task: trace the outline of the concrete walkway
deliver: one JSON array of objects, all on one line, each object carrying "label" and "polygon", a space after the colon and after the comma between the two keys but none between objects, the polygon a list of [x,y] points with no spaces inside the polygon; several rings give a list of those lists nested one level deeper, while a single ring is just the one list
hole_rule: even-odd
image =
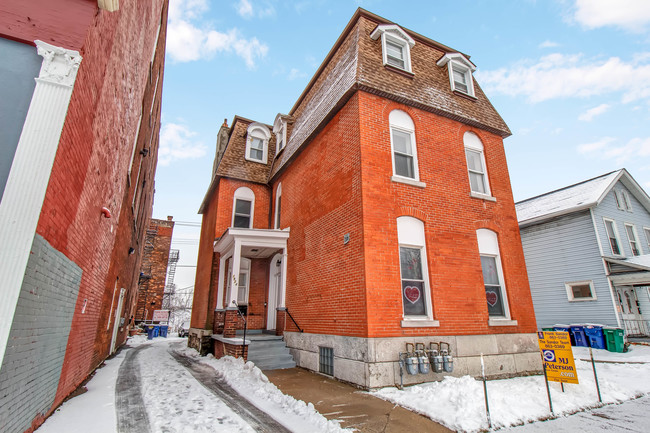
[{"label": "concrete walkway", "polygon": [[311,402],[320,413],[327,418],[341,421],[341,427],[352,428],[365,433],[408,433],[419,432],[448,433],[453,431],[425,417],[361,391],[350,385],[298,368],[264,371],[268,378],[273,383],[284,393],[306,402]]},{"label": "concrete walkway", "polygon": [[119,368],[115,392],[117,423],[117,429],[119,433],[150,433],[150,427],[148,418],[141,393],[140,367],[136,359],[140,351],[145,349],[149,346],[141,346],[128,350],[122,363]]}]

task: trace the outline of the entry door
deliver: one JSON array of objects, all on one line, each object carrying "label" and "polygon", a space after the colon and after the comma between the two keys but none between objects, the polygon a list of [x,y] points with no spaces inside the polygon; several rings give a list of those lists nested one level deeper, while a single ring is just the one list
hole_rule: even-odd
[{"label": "entry door", "polygon": [[617,296],[621,311],[621,316],[624,322],[627,334],[632,335],[643,335],[647,334],[647,331],[637,300],[636,292],[634,286],[617,286]]},{"label": "entry door", "polygon": [[273,258],[270,265],[270,273],[269,290],[267,308],[267,330],[276,330],[276,310],[278,306],[278,301],[280,293],[282,281],[282,254],[276,254]]},{"label": "entry door", "polygon": [[115,313],[113,328],[113,332],[112,336],[110,354],[114,353],[116,349],[116,341],[118,329],[121,327],[121,322],[120,320],[122,312],[123,304],[125,293],[125,289],[121,288],[117,307]]}]

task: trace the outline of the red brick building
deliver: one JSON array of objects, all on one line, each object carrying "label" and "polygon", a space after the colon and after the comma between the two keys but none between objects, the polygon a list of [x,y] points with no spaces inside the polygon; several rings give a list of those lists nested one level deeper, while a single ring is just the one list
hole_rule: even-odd
[{"label": "red brick building", "polygon": [[154,310],[163,310],[163,301],[174,224],[173,217],[168,216],[167,220],[151,219],[146,234],[138,287],[138,295],[134,318],[136,322],[151,320]]},{"label": "red brick building", "polygon": [[[369,388],[399,383],[399,353],[410,343],[446,342],[455,358],[454,375],[480,375],[479,354],[485,354],[487,374],[494,377],[519,374],[540,369],[535,332],[536,326],[503,144],[510,131],[472,76],[475,67],[468,56],[359,8],[288,115],[278,114],[272,126],[237,116],[219,131],[212,181],[200,209],[203,219],[189,344],[203,350],[234,354],[239,349],[237,307],[247,314],[248,327],[282,334],[298,365],[316,371],[333,362],[332,376]],[[405,377],[405,384],[438,379],[441,374],[433,373]]]},{"label": "red brick building", "polygon": [[0,273],[3,277],[0,304],[0,433],[32,431],[109,355],[125,341],[135,307],[143,241],[151,213],[159,130],[168,1],[164,0],[119,2],[115,0],[7,0],[0,4],[0,134]]}]

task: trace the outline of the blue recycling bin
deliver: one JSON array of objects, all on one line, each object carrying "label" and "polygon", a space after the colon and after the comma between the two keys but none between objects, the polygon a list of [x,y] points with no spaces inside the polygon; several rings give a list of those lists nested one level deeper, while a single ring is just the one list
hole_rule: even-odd
[{"label": "blue recycling bin", "polygon": [[584,326],[580,325],[572,324],[570,327],[571,334],[572,334],[575,342],[575,346],[589,347],[586,335],[584,330]]},{"label": "blue recycling bin", "polygon": [[166,338],[167,338],[168,329],[168,325],[160,325],[160,336]]},{"label": "blue recycling bin", "polygon": [[576,346],[575,341],[573,334],[570,331],[570,327],[569,325],[559,324],[555,324],[553,328],[555,330],[553,331],[561,332],[565,332],[569,333],[570,340],[572,346]]},{"label": "blue recycling bin", "polygon": [[606,342],[602,326],[598,325],[585,325],[584,330],[590,347],[598,349],[606,349]]},{"label": "blue recycling bin", "polygon": [[148,340],[152,340],[156,335],[154,335],[154,326],[150,325],[144,326],[147,333],[147,338]]}]

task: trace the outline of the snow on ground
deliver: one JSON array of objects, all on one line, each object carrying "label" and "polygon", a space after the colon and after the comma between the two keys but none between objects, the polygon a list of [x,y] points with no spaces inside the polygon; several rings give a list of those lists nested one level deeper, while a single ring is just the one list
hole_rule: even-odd
[{"label": "snow on ground", "polygon": [[86,433],[90,431],[97,433],[115,433],[117,424],[115,408],[115,386],[119,367],[124,359],[126,353],[122,350],[117,356],[106,361],[103,367],[97,370],[93,378],[86,384],[87,392],[71,399],[66,402],[55,411],[37,431],[41,433]]},{"label": "snow on ground", "polygon": [[[467,376],[459,378],[447,377],[442,381],[411,386],[402,390],[392,387],[376,391],[371,394],[422,414],[454,430],[473,432],[488,428],[482,382]],[[550,416],[547,394],[543,376],[532,376],[501,380],[489,381],[487,385],[492,423],[494,428],[507,427],[544,419]],[[613,353],[602,350],[594,350],[594,359],[621,363],[596,363],[596,370],[604,403],[617,403],[650,393],[650,346],[632,346],[629,353]],[[560,383],[549,382],[555,415],[568,414],[599,405],[591,363],[579,359],[589,359],[588,348],[573,348],[580,385],[565,384],[565,392],[561,392]],[[627,364],[623,362],[648,362],[635,364]]]},{"label": "snow on ground", "polygon": [[166,339],[158,338],[149,343],[151,347],[139,352],[137,360],[140,365],[142,395],[152,432],[179,432],[190,431],[200,433],[218,431],[232,433],[239,432],[246,433],[255,431],[240,416],[235,413],[221,400],[204,387],[181,365],[168,353],[169,345],[176,340],[186,342],[186,339]]},{"label": "snow on ground", "polygon": [[321,432],[325,433],[346,432],[351,432],[352,430],[341,428],[338,421],[328,420],[317,411],[311,403],[306,403],[284,394],[251,362],[244,363],[241,358],[227,357],[216,359],[211,355],[200,357],[194,349],[185,348],[181,351],[184,355],[193,357],[213,367],[217,372],[221,373],[228,384],[253,404],[296,433],[306,433]]}]

